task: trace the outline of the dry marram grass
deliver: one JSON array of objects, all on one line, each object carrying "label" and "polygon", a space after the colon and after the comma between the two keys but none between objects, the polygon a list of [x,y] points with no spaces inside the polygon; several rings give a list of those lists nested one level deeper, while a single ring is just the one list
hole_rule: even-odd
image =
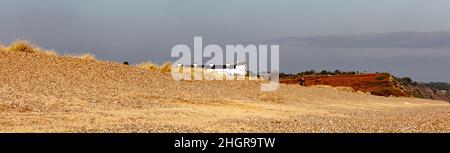
[{"label": "dry marram grass", "polygon": [[36,52],[35,47],[35,46],[28,41],[26,40],[18,40],[14,42],[9,45],[8,50],[11,51],[16,52],[20,52],[35,53]]},{"label": "dry marram grass", "polygon": [[56,51],[52,50],[47,50],[40,47],[34,44],[27,40],[18,40],[14,42],[13,42],[7,47],[3,45],[0,44],[0,51],[9,51],[16,52],[35,53],[41,53],[50,56],[57,57],[58,55]]},{"label": "dry marram grass", "polygon": [[172,67],[172,63],[169,61],[167,61],[160,66],[159,66],[156,64],[150,61],[146,62],[140,64],[137,64],[136,67],[148,70],[155,72],[166,73],[171,73]]},{"label": "dry marram grass", "polygon": [[57,52],[53,50],[49,50],[45,51],[42,51],[43,54],[54,57],[58,57],[59,56]]},{"label": "dry marram grass", "polygon": [[157,65],[152,62],[143,62],[145,63],[138,64],[137,67],[148,70],[152,71],[156,71],[154,72],[158,71],[159,67],[158,69],[158,65]]},{"label": "dry marram grass", "polygon": [[87,60],[96,60],[96,59],[95,55],[94,55],[90,53],[83,53],[85,54],[77,55],[67,55],[67,56],[80,59]]},{"label": "dry marram grass", "polygon": [[173,64],[169,61],[166,62],[159,67],[159,72],[162,73],[171,73],[172,65]]}]

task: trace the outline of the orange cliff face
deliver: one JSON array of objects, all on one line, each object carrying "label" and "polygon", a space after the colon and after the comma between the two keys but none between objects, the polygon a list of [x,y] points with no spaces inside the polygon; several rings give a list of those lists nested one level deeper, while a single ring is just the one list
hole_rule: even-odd
[{"label": "orange cliff face", "polygon": [[[372,73],[370,74],[359,74],[337,75],[318,75],[304,76],[305,81],[304,84],[306,86],[323,85],[327,85],[335,87],[350,87],[356,91],[368,92],[374,95],[385,96],[391,96],[406,97],[410,96],[400,84],[394,80],[391,74],[385,73]],[[281,79],[280,83],[293,84],[299,84],[300,76],[295,78],[287,79]]]}]

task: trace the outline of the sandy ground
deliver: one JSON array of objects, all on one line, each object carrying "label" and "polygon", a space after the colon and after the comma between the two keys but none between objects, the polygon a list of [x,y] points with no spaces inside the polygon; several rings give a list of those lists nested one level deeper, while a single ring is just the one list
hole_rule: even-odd
[{"label": "sandy ground", "polygon": [[39,54],[0,52],[0,132],[450,132],[450,104],[446,102],[416,99],[412,98],[380,97],[351,92],[329,87],[302,87],[295,85],[281,85],[280,89],[274,92],[263,92],[259,90],[260,84],[255,81],[175,81],[168,75],[110,62],[103,62],[65,57],[53,57]]}]

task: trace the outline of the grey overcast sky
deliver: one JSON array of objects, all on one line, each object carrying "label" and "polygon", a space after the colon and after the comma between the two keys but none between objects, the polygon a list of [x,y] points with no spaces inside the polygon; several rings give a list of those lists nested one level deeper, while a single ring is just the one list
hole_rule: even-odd
[{"label": "grey overcast sky", "polygon": [[[238,42],[246,42],[272,40],[294,37],[298,38],[319,36],[342,35],[342,40],[347,36],[369,34],[380,35],[381,39],[389,36],[382,33],[407,31],[414,32],[423,32],[418,34],[430,35],[426,32],[443,31],[450,31],[450,0],[279,0],[87,0],[0,0],[0,42],[7,44],[16,39],[27,39],[45,48],[57,50],[61,54],[90,52],[102,59],[120,61],[126,60],[135,63],[150,60],[159,63],[169,59],[172,46],[179,44],[193,45],[193,36],[203,36],[205,44],[212,43],[223,45]],[[354,47],[336,47],[298,46],[281,42],[281,70],[287,72],[296,72],[311,69],[319,70],[324,69],[332,70],[336,69],[368,71],[389,71],[401,76],[410,76],[419,81],[450,81],[450,47],[442,45],[443,39],[448,39],[433,32],[431,40],[441,42],[438,48],[432,46],[420,47],[392,47],[388,46]],[[409,43],[429,40],[428,36]],[[410,38],[407,34],[392,39]]]}]

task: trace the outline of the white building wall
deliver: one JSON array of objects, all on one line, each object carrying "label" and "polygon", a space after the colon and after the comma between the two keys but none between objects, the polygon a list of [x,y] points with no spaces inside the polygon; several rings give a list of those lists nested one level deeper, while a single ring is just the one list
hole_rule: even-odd
[{"label": "white building wall", "polygon": [[222,73],[226,75],[246,75],[247,71],[246,65],[236,65],[236,68],[230,69],[210,69],[218,73]]}]

